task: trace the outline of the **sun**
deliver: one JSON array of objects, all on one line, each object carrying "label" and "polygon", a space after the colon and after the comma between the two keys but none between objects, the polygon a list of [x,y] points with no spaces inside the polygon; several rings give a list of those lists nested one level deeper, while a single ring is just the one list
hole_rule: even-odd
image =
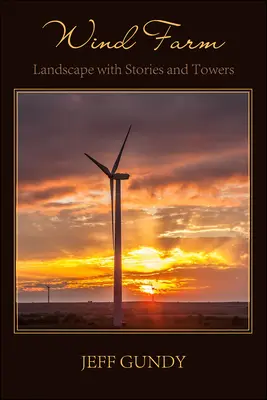
[{"label": "sun", "polygon": [[153,295],[154,293],[154,289],[152,285],[146,284],[144,284],[140,286],[140,290],[141,292]]}]

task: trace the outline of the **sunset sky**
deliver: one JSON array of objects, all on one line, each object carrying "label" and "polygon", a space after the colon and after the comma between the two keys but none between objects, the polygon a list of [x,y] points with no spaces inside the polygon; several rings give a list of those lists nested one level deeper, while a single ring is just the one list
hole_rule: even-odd
[{"label": "sunset sky", "polygon": [[109,179],[83,154],[86,152],[111,169],[130,124],[132,128],[118,171],[130,173],[130,180],[122,182],[123,300],[150,300],[153,285],[155,299],[161,301],[248,301],[249,256],[248,251],[249,230],[248,121],[248,93],[242,93],[62,93],[20,93],[18,97],[18,224],[17,283],[19,301],[47,301],[46,283],[51,285],[51,301],[113,301],[113,252],[112,248]]}]

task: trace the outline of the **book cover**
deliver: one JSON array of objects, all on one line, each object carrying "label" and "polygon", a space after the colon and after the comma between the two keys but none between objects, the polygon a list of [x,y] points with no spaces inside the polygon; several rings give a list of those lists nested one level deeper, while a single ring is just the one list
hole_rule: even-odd
[{"label": "book cover", "polygon": [[2,313],[2,397],[9,399],[142,399],[225,399],[266,398],[266,330],[265,203],[265,117],[266,95],[265,85],[266,57],[265,46],[266,12],[265,3],[260,1],[233,2],[125,1],[97,2],[5,1],[2,14],[2,59],[1,63],[2,219],[1,303]]}]

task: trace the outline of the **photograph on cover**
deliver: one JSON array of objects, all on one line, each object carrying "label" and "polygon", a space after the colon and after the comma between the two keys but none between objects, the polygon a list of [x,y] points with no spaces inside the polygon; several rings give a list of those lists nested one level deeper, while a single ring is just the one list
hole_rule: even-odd
[{"label": "photograph on cover", "polygon": [[16,176],[16,254],[14,292],[16,305],[14,311],[16,332],[61,332],[134,331],[165,332],[251,332],[250,199],[250,142],[251,94],[249,90],[172,91],[148,90],[115,91],[61,90],[14,90],[16,151],[17,155]]}]

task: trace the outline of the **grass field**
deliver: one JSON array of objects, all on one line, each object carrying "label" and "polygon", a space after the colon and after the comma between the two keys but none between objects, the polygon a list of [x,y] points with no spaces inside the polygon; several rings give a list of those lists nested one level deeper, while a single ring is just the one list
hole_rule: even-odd
[{"label": "grass field", "polygon": [[[227,303],[193,303],[171,302],[150,302],[127,302],[123,303],[124,320],[123,329],[224,329],[248,329],[248,304],[243,302]],[[86,303],[18,303],[18,329],[105,329],[112,329],[112,321],[113,303],[103,302],[90,302]]]}]

